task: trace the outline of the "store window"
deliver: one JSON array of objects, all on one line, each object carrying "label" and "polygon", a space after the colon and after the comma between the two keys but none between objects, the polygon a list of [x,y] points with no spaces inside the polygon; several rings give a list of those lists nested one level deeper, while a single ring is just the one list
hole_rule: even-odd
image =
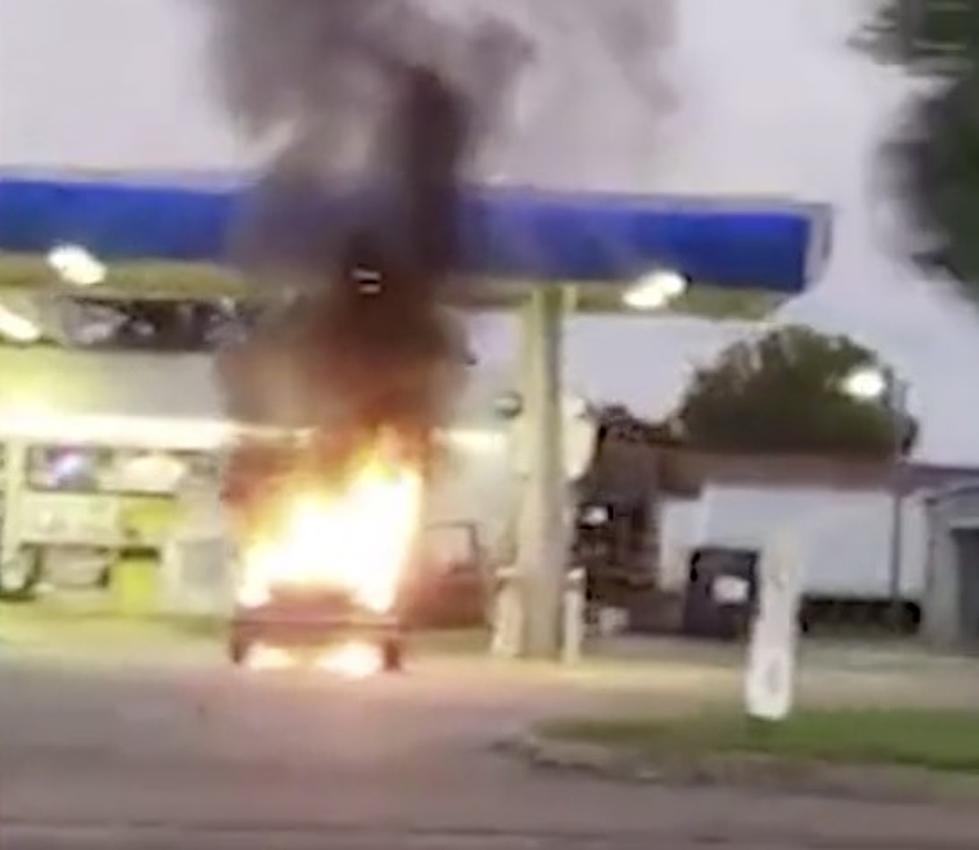
[{"label": "store window", "polygon": [[28,476],[29,484],[33,489],[47,491],[164,495],[175,494],[191,466],[198,465],[202,462],[196,454],[161,450],[148,450],[55,446],[44,446],[31,449]]}]

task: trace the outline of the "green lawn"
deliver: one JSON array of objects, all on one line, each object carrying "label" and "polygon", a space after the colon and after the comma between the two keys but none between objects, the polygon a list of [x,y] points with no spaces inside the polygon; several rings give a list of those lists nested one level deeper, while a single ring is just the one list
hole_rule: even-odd
[{"label": "green lawn", "polygon": [[547,723],[540,730],[546,737],[607,745],[614,748],[632,750],[655,758],[701,758],[713,755],[764,755],[792,761],[814,761],[861,764],[886,764],[979,774],[979,712],[944,710],[851,710],[799,712],[782,724],[763,723],[732,714],[711,714],[685,719],[572,720]]}]

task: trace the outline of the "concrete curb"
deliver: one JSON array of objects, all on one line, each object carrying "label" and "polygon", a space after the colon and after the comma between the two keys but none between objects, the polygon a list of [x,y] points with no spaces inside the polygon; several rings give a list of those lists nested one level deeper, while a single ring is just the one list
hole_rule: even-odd
[{"label": "concrete curb", "polygon": [[493,747],[496,751],[520,758],[535,768],[576,772],[622,782],[694,787],[723,786],[774,793],[799,794],[873,802],[961,804],[974,808],[979,800],[979,776],[949,773],[899,766],[843,765],[815,762],[797,762],[750,754],[718,754],[692,758],[657,758],[630,750],[595,744],[550,739],[533,733],[525,733],[499,742]]}]

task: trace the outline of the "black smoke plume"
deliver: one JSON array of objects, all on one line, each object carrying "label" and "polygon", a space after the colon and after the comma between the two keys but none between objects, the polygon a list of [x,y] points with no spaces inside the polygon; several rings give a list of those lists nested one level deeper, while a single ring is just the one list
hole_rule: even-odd
[{"label": "black smoke plume", "polygon": [[472,160],[484,142],[515,70],[530,56],[527,42],[503,23],[487,17],[451,24],[433,19],[415,4],[394,0],[225,0],[215,4],[222,81],[233,112],[258,139],[285,139],[245,210],[238,241],[239,255],[271,304],[249,339],[223,356],[223,372],[234,415],[249,421],[311,428],[360,440],[384,428],[423,443],[442,420],[465,359],[465,336],[445,304],[456,260],[459,187]]}]

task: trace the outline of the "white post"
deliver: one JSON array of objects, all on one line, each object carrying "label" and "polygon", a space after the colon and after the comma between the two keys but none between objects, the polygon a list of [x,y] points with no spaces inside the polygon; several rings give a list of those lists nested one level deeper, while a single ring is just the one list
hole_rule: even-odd
[{"label": "white post", "polygon": [[533,293],[525,311],[523,376],[525,404],[524,448],[528,471],[518,531],[517,565],[521,589],[523,653],[526,657],[556,659],[560,653],[561,612],[568,544],[564,464],[562,390],[562,331],[564,296],[560,286],[544,285]]},{"label": "white post", "polygon": [[524,643],[523,634],[523,603],[519,577],[514,569],[507,568],[499,571],[495,577],[496,583],[493,596],[491,654],[496,657],[510,659],[519,657]]},{"label": "white post", "polygon": [[746,670],[745,695],[747,712],[751,717],[768,721],[784,720],[791,711],[794,696],[798,606],[800,594],[801,564],[795,535],[781,533],[766,541],[760,558],[760,585],[759,608],[753,623]]},{"label": "white post", "polygon": [[584,638],[586,591],[586,570],[582,568],[576,568],[567,574],[565,589],[562,659],[567,664],[574,664],[581,661]]}]

